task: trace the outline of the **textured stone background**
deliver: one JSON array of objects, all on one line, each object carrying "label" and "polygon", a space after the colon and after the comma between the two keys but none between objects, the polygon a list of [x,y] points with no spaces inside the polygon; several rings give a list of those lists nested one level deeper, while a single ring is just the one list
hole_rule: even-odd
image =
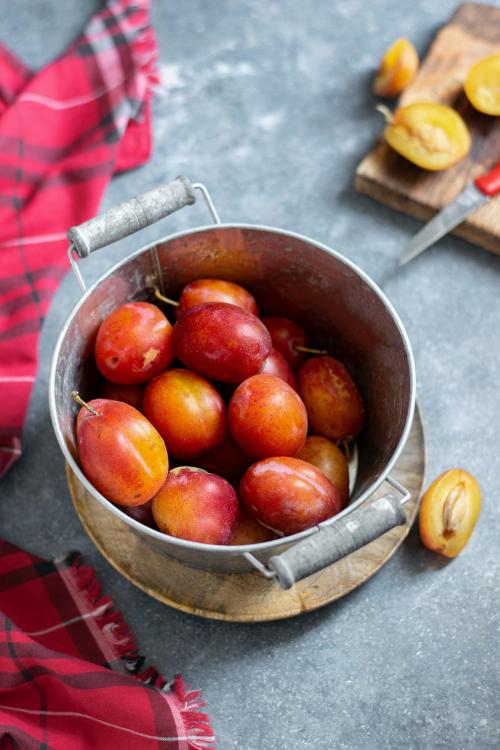
[{"label": "textured stone background", "polygon": [[[485,497],[480,523],[464,555],[449,564],[422,549],[415,532],[378,575],[347,598],[317,613],[282,623],[242,626],[205,621],[163,607],[120,578],[102,559],[84,533],[68,499],[63,461],[51,428],[46,395],[50,356],[59,330],[79,291],[69,274],[57,294],[40,341],[41,365],[25,432],[24,456],[0,485],[0,533],[8,539],[47,557],[78,547],[96,569],[105,588],[124,612],[144,651],[166,674],[181,671],[190,682],[204,689],[221,748],[347,750],[468,748],[475,750],[500,747],[499,471],[498,446],[500,347],[499,304],[500,260],[451,236],[402,271],[396,270],[396,257],[418,224],[353,193],[353,168],[382,127],[368,86],[373,68],[384,48],[397,36],[408,35],[423,54],[437,28],[447,19],[456,4],[450,0],[405,2],[349,0],[334,3],[327,0],[189,0],[169,2],[155,0],[153,16],[160,42],[164,88],[155,105],[155,156],[148,166],[114,180],[105,198],[106,207],[181,173],[208,184],[223,220],[270,224],[307,234],[338,249],[361,266],[385,289],[407,326],[415,350],[420,400],[426,423],[429,477],[453,465],[463,465],[479,478]],[[62,50],[98,3],[91,0],[18,0],[3,7],[0,36],[32,66],[41,66]],[[85,262],[84,276],[95,279],[112,261],[161,234],[206,222],[205,209],[198,204],[149,231]]]}]

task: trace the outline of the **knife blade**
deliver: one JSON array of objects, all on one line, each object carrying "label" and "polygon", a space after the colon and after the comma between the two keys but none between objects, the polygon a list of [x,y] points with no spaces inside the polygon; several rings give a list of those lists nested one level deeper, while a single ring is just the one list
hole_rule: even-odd
[{"label": "knife blade", "polygon": [[415,235],[407,244],[399,260],[399,265],[403,266],[418,255],[460,223],[469,215],[500,192],[500,161],[493,169],[477,178],[469,185],[447,206],[442,210]]}]

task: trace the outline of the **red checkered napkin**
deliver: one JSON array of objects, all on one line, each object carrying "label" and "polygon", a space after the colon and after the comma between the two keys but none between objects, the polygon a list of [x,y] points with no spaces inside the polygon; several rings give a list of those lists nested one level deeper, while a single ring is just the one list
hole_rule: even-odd
[{"label": "red checkered napkin", "polygon": [[194,750],[213,747],[214,738],[207,715],[200,710],[204,705],[199,691],[187,691],[179,675],[169,685],[153,667],[145,669],[134,640],[109,597],[102,596],[92,569],[82,565],[78,555],[73,554],[52,562],[38,558],[0,540],[0,749],[13,750]]},{"label": "red checkered napkin", "polygon": [[105,188],[114,173],[145,163],[151,152],[150,90],[157,79],[155,64],[157,51],[154,35],[148,20],[149,0],[108,0],[100,12],[91,17],[83,33],[62,56],[37,74],[29,70],[0,43],[0,477],[21,454],[20,437],[32,386],[36,376],[38,335],[53,294],[68,265],[66,229],[96,215]]}]

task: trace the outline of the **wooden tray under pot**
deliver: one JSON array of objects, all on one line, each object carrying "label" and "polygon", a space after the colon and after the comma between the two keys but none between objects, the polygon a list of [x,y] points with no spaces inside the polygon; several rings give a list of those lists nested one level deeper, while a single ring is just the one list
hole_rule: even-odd
[{"label": "wooden tray under pot", "polygon": [[[68,483],[75,508],[88,534],[107,561],[124,576],[138,587],[165,604],[197,616],[229,621],[254,622],[283,619],[317,609],[347,594],[374,575],[392,555],[406,537],[417,514],[418,502],[424,478],[425,464],[424,436],[420,415],[417,409],[409,438],[402,454],[391,474],[411,492],[411,497],[405,506],[409,521],[406,526],[395,528],[367,546],[285,591],[257,573],[231,574],[212,573],[190,567],[155,551],[133,533],[125,523],[108,511],[85,489],[71,469],[67,466]],[[374,494],[373,499],[382,495],[387,486]]]}]

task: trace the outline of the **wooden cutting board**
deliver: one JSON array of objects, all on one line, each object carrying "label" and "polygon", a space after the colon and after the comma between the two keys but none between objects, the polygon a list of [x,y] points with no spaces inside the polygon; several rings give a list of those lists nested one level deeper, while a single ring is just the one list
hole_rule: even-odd
[{"label": "wooden cutting board", "polygon": [[[438,173],[427,172],[411,164],[381,141],[365,156],[356,171],[356,189],[384,204],[422,220],[427,220],[456,196],[470,181],[500,160],[500,118],[481,114],[470,105],[463,91],[463,83],[470,67],[481,58],[494,53],[500,53],[500,8],[472,3],[466,3],[459,6],[449,23],[439,31],[413,82],[402,94],[399,101],[402,105],[420,101],[433,101],[445,103],[457,109],[467,123],[472,139],[471,150],[467,158],[451,169]],[[455,234],[500,255],[500,195],[473,214],[455,230]]]}]

